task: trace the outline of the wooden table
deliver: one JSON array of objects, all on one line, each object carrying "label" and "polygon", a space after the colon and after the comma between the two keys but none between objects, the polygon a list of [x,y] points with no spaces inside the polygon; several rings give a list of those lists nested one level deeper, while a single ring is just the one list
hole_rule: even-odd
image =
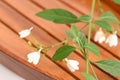
[{"label": "wooden table", "polygon": [[[63,40],[68,36],[65,35],[65,31],[70,29],[71,28],[67,25],[61,24],[56,24],[37,17],[38,16],[35,16],[36,13],[45,9],[54,8],[62,8],[70,11],[74,14],[78,16],[82,15],[83,14],[89,14],[90,12],[91,0],[0,0],[0,51],[4,52],[5,53],[0,53],[0,57],[1,63],[2,63],[9,67],[14,71],[28,80],[54,80],[52,79],[61,80],[85,80],[81,73],[85,71],[85,59],[84,59],[82,54],[78,51],[75,52],[70,55],[69,58],[72,59],[78,60],[80,63],[80,70],[73,73],[69,71],[65,63],[61,62],[52,62],[51,58],[56,49],[56,48],[53,49],[46,53],[45,52],[46,56],[45,58],[41,58],[39,63],[38,65],[34,65],[27,62],[27,54],[33,50],[27,43],[28,39],[29,41],[33,41],[28,37],[24,39],[20,39],[18,33],[20,31],[28,28],[31,26],[35,27],[32,31],[33,35],[36,37],[39,42],[45,45],[51,45],[59,42]],[[102,56],[99,58],[93,55],[90,55],[90,57],[91,61],[95,61],[105,59],[111,59],[120,60],[120,52],[119,48],[120,46],[120,42],[117,47],[113,47],[111,48],[107,45],[103,43],[104,44],[99,44],[94,42],[92,37],[91,39],[94,44],[97,44],[98,46]],[[120,80],[120,78],[118,77],[114,77],[98,68],[97,66],[93,65],[94,68],[100,80]],[[105,8],[105,10],[112,10],[115,14],[120,20],[120,11],[118,11],[118,10],[120,6],[114,4],[110,2],[107,2],[110,0],[103,0],[103,5]],[[95,11],[96,11],[95,16],[96,18],[99,14],[97,6]],[[80,27],[84,24],[78,23],[78,27]],[[87,28],[82,31],[87,34]],[[39,76],[39,75],[43,75],[44,77]],[[47,76],[45,78],[44,74],[45,75]]]}]

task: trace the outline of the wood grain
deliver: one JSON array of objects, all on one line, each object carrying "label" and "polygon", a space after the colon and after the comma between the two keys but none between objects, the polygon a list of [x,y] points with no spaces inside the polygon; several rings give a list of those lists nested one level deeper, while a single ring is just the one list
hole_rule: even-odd
[{"label": "wood grain", "polygon": [[[77,2],[78,0],[73,1],[73,0],[67,1],[69,0],[53,0],[49,1],[43,0],[3,0],[5,1],[0,1],[0,19],[2,22],[1,24],[0,22],[0,26],[4,26],[0,29],[1,31],[0,33],[4,34],[7,36],[0,35],[1,38],[4,38],[2,39],[0,39],[0,50],[4,51],[8,55],[33,69],[43,73],[55,79],[60,80],[72,80],[76,79],[79,80],[84,80],[84,79],[81,74],[81,73],[85,71],[85,59],[84,61],[82,54],[81,56],[81,52],[77,51],[73,53],[68,57],[71,59],[75,59],[79,61],[80,63],[80,70],[75,72],[76,73],[71,73],[64,62],[52,62],[51,59],[52,55],[53,57],[54,51],[58,48],[55,48],[46,53],[45,53],[47,57],[40,60],[40,63],[36,66],[33,65],[28,63],[27,62],[26,56],[28,52],[32,51],[32,48],[28,46],[26,41],[31,40],[29,41],[34,42],[28,37],[23,40],[19,39],[18,35],[18,32],[31,26],[35,27],[34,28],[32,32],[33,34],[39,42],[45,45],[51,45],[60,41],[64,40],[64,38],[68,37],[65,35],[65,31],[70,29],[68,25],[59,24],[55,24],[51,22],[44,20],[35,16],[36,13],[45,9],[52,8],[61,8],[66,9],[72,12],[76,15],[78,16],[82,14],[86,14],[86,13],[90,12],[90,1],[82,2],[83,0],[79,0],[82,1],[79,3]],[[96,57],[93,55],[89,56],[92,61],[102,60],[100,59],[105,59],[109,58],[110,59],[114,59],[119,60],[120,58],[120,54],[119,48],[109,48],[107,45],[103,44],[97,44],[98,45],[102,56],[100,58]],[[102,80],[119,80],[119,78],[116,78],[106,73],[95,66],[93,65],[95,70],[99,76],[99,79]],[[87,28],[82,31],[87,35]],[[77,24],[79,28],[84,24]],[[100,13],[95,13],[96,18],[99,14]],[[13,45],[11,42],[11,41],[15,43]],[[19,54],[15,52],[19,52],[21,54]],[[96,44],[96,43],[94,41],[92,42]],[[120,44],[117,46],[120,47]],[[19,46],[23,46],[22,48]],[[94,37],[90,38],[93,39],[93,38]],[[6,39],[10,38],[9,39],[9,40]],[[46,65],[41,65],[44,64]],[[7,30],[7,34],[6,32]],[[12,35],[12,39],[11,37]]]},{"label": "wood grain", "polygon": [[46,75],[43,74],[30,68],[25,65],[24,65],[21,63],[17,61],[9,56],[2,52],[0,52],[0,64],[1,64],[13,71],[20,76],[26,80],[55,80],[51,78]]}]

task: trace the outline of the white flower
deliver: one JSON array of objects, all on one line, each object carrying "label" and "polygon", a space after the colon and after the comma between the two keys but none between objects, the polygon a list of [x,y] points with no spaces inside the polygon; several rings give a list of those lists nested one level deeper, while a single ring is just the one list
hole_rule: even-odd
[{"label": "white flower", "polygon": [[79,63],[79,62],[75,60],[68,60],[66,57],[65,59],[67,66],[71,72],[75,72],[75,70],[79,70],[79,65],[78,67]]},{"label": "white flower", "polygon": [[117,32],[116,30],[113,34],[109,35],[106,41],[106,43],[108,43],[110,47],[115,46],[117,46],[118,42],[118,38],[116,34]]},{"label": "white flower", "polygon": [[20,38],[24,38],[28,36],[29,34],[30,36],[31,31],[33,28],[32,26],[31,28],[23,30],[19,32]]},{"label": "white flower", "polygon": [[100,29],[96,32],[94,39],[94,41],[99,41],[97,42],[102,43],[104,40],[105,42],[105,38],[106,40],[103,30],[102,32],[102,28],[98,28]]},{"label": "white flower", "polygon": [[29,64],[30,63],[34,62],[32,63],[36,65],[37,65],[40,59],[40,55],[42,54],[40,54],[42,49],[37,50],[39,51],[29,53],[27,56]]}]

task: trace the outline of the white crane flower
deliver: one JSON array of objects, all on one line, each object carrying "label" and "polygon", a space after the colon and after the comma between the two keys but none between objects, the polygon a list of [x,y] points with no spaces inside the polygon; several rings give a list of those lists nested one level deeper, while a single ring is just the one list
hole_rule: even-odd
[{"label": "white crane flower", "polygon": [[41,50],[43,49],[39,49],[38,51],[32,52],[27,55],[28,61],[30,63],[34,63],[32,64],[37,65],[40,59],[41,54]]},{"label": "white crane flower", "polygon": [[68,60],[66,57],[65,59],[67,66],[71,72],[75,72],[75,70],[79,70],[79,65],[78,67],[79,63],[79,62],[75,60]]},{"label": "white crane flower", "polygon": [[100,43],[104,42],[106,38],[105,39],[105,35],[103,31],[102,32],[102,28],[98,28],[100,29],[96,32],[94,39],[94,41],[98,42],[97,41]]},{"label": "white crane flower", "polygon": [[30,35],[31,31],[33,28],[32,26],[31,28],[23,30],[19,32],[20,38],[24,38]]},{"label": "white crane flower", "polygon": [[117,32],[116,30],[114,33],[108,36],[108,38],[107,38],[105,43],[108,43],[110,47],[115,46],[117,46],[118,42],[118,38],[116,34]]}]

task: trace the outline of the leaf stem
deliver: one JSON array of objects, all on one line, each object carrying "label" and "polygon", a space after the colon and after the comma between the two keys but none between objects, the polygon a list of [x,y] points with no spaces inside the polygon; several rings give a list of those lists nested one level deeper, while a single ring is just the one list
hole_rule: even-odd
[{"label": "leaf stem", "polygon": [[[96,0],[92,0],[92,4],[90,16],[91,16],[91,18],[89,22],[88,37],[88,43],[90,43],[91,33],[92,24],[94,11],[95,4]],[[88,52],[87,50],[86,59],[86,73],[89,73],[89,57]]]}]

